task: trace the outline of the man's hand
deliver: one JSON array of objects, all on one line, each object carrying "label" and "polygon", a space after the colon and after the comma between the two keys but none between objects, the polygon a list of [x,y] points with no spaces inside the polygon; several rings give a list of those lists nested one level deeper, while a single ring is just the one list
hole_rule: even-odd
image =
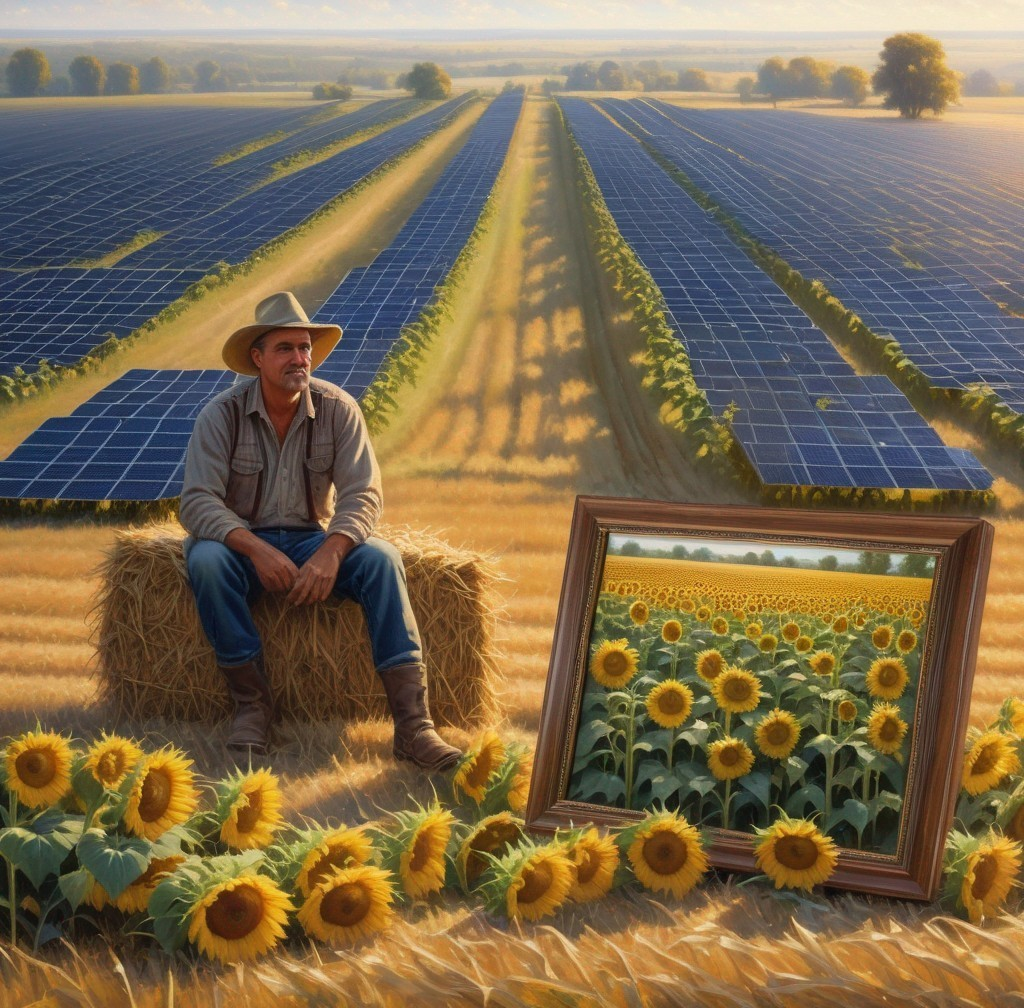
[{"label": "man's hand", "polygon": [[333,534],[328,536],[320,547],[300,568],[286,600],[294,605],[301,605],[322,601],[328,597],[336,581],[339,568],[346,555],[354,547],[354,543],[349,537],[342,534]]},{"label": "man's hand", "polygon": [[271,592],[283,592],[292,589],[299,574],[298,568],[285,554],[245,529],[235,529],[230,532],[225,540],[225,544],[248,557],[254,565],[258,577],[264,589]]}]

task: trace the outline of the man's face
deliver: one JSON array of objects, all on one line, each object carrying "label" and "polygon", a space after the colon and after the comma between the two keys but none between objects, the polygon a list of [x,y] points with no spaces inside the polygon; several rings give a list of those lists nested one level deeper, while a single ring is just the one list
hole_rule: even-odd
[{"label": "man's face", "polygon": [[283,328],[269,331],[260,342],[262,347],[254,346],[250,352],[265,385],[286,393],[299,393],[309,385],[312,343],[308,329]]}]

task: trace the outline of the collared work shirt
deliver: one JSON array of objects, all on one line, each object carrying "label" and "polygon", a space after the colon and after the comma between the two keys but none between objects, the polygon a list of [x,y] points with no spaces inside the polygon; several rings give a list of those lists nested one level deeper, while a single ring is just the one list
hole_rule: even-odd
[{"label": "collared work shirt", "polygon": [[188,446],[180,506],[180,522],[193,537],[221,541],[235,528],[294,527],[324,527],[327,533],[343,533],[359,545],[371,534],[383,508],[380,475],[361,411],[353,398],[337,386],[311,377],[282,445],[267,412],[258,378],[235,384],[211,400],[199,414]]}]

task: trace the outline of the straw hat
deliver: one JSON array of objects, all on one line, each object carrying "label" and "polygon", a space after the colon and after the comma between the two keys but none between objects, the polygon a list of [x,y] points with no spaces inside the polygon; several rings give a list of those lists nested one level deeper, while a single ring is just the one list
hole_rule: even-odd
[{"label": "straw hat", "polygon": [[312,323],[294,295],[287,291],[274,294],[259,302],[255,310],[255,324],[246,326],[234,332],[225,342],[222,353],[223,360],[229,368],[239,374],[255,376],[259,373],[250,355],[250,347],[259,336],[276,329],[304,329],[309,332],[312,345],[312,368],[316,368],[326,357],[342,337],[342,328],[333,324]]}]

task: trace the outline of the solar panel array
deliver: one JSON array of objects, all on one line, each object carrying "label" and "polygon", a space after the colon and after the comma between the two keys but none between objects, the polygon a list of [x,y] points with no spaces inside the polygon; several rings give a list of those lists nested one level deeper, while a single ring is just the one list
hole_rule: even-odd
[{"label": "solar panel array", "polygon": [[[29,368],[45,357],[52,363],[71,365],[110,334],[123,336],[157,313],[218,262],[240,262],[265,243],[294,226],[389,159],[416,143],[457,113],[473,97],[466,94],[328,159],[211,210],[200,201],[187,200],[179,191],[175,197],[189,217],[156,243],[122,259],[115,268],[86,270],[67,268],[0,275],[0,373],[12,373],[15,367]],[[368,109],[332,120],[336,132],[346,121],[348,132],[411,107],[413,102],[373,103]],[[279,155],[266,150],[240,160],[256,159],[260,176]],[[307,139],[311,132],[322,139],[327,123],[309,128],[286,142],[291,148]],[[137,220],[127,231],[135,234]]]},{"label": "solar panel array", "polygon": [[[51,148],[39,150],[18,117],[0,116],[0,141],[13,145],[22,168],[0,181],[0,265],[21,269],[63,265],[108,254],[143,230],[166,231],[233,201],[268,176],[274,163],[305,148],[319,148],[415,108],[414,100],[377,101],[348,114],[309,124],[310,112],[248,110],[244,115],[233,109],[176,109],[125,110],[111,123],[112,135],[102,133],[110,116],[64,112],[55,122],[48,122]],[[279,132],[291,134],[264,148],[219,166],[213,161],[237,146]],[[82,120],[91,126],[83,137],[75,125]],[[76,151],[73,163],[62,157],[62,150]]]},{"label": "solar panel array", "polygon": [[[680,109],[660,102],[605,102],[610,114],[627,117],[651,133],[645,138],[734,214],[749,232],[772,247],[805,276],[820,279],[876,332],[891,334],[936,387],[961,388],[976,381],[988,384],[1015,410],[1024,412],[1024,295],[1024,163],[1019,140],[1011,131],[988,130],[945,123],[929,124],[929,129],[895,129],[893,122],[859,119],[835,120],[797,112],[748,113]],[[1012,305],[1018,317],[1000,309],[999,304]]]},{"label": "solar panel array", "polygon": [[662,290],[672,324],[686,346],[697,381],[718,415],[733,403],[739,407],[730,427],[764,484],[925,489],[985,489],[992,478],[967,451],[946,447],[887,377],[857,377],[825,336],[636,142],[586,100],[564,98],[562,106],[619,229]]},{"label": "solar panel array", "polygon": [[[230,385],[236,376],[224,370],[160,371],[135,370],[127,373],[66,417],[48,420],[0,464],[0,498],[79,500],[160,500],[180,495],[185,451],[196,415],[210,397]],[[356,397],[363,392],[405,323],[418,315],[454,261],[471,232],[503,162],[522,105],[521,92],[498,97],[484,113],[468,140],[393,242],[368,268],[352,272],[316,315],[322,319],[340,319],[346,331],[343,340],[316,372],[318,376],[339,383]]]},{"label": "solar panel array", "polygon": [[501,168],[522,106],[522,92],[516,91],[497,97],[484,113],[470,137],[390,245],[366,268],[352,270],[318,312],[322,317],[343,320],[344,338],[317,372],[359,398],[376,374],[403,327],[417,318],[451,268],[473,230]]}]

